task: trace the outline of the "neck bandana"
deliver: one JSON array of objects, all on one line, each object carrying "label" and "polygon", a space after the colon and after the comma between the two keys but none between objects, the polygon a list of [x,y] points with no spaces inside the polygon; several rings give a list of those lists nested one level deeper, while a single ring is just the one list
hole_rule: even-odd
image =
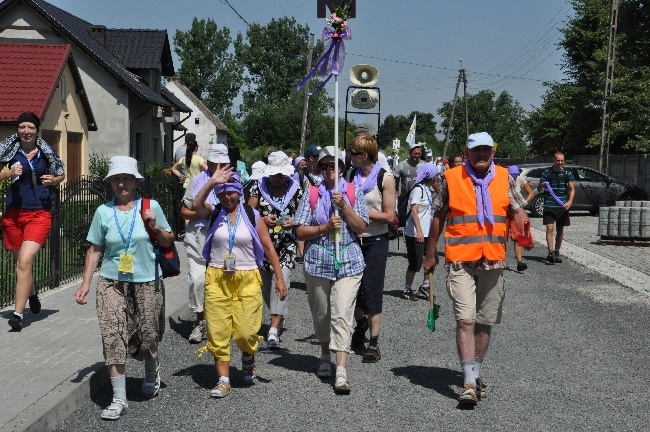
[{"label": "neck bandana", "polygon": [[476,194],[477,215],[479,223],[484,228],[486,218],[494,227],[494,216],[492,210],[491,200],[488,187],[495,175],[495,165],[492,161],[486,177],[482,179],[478,179],[468,159],[465,163],[465,167],[468,174],[473,182]]},{"label": "neck bandana", "polygon": [[[320,224],[326,224],[331,216],[332,212],[332,201],[331,201],[333,190],[327,190],[325,183],[325,180],[318,186],[319,190],[319,201],[316,210],[316,221]],[[350,202],[347,196],[347,182],[343,178],[339,178],[339,190],[343,195],[346,201],[350,206]]]},{"label": "neck bandana", "polygon": [[377,183],[377,179],[379,172],[382,167],[379,163],[375,163],[375,164],[368,176],[364,181],[362,177],[362,172],[361,168],[357,168],[354,178],[354,184],[363,190],[364,195],[366,195],[374,189]]},{"label": "neck bandana", "polygon": [[285,211],[294,195],[295,195],[300,185],[294,178],[286,177],[287,183],[285,194],[279,203],[272,197],[270,187],[270,181],[267,176],[258,180],[258,184],[261,194],[270,205],[281,212]]}]

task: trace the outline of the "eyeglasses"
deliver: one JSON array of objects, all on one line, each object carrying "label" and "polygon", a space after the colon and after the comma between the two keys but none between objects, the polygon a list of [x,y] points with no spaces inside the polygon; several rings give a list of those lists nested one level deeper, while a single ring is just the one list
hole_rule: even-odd
[{"label": "eyeglasses", "polygon": [[357,156],[362,155],[368,153],[366,152],[357,152],[349,151],[350,156]]},{"label": "eyeglasses", "polygon": [[335,162],[330,162],[328,163],[319,163],[318,166],[319,170],[325,170],[329,168],[333,170],[335,169]]}]

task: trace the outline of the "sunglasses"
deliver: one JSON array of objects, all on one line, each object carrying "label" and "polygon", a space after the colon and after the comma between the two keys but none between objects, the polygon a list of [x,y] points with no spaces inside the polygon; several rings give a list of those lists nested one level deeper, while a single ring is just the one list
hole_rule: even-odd
[{"label": "sunglasses", "polygon": [[349,151],[350,156],[357,156],[362,155],[368,153],[366,152],[357,152]]},{"label": "sunglasses", "polygon": [[319,163],[318,166],[319,170],[325,170],[328,168],[333,169],[331,170],[335,169],[335,162],[330,162],[326,163]]}]

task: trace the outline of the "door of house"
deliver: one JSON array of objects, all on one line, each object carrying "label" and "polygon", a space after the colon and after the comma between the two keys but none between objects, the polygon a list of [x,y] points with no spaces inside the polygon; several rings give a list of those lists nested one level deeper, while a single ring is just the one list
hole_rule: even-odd
[{"label": "door of house", "polygon": [[82,173],[82,142],[83,136],[81,133],[67,132],[67,147],[66,176],[66,180],[72,180],[81,177]]}]

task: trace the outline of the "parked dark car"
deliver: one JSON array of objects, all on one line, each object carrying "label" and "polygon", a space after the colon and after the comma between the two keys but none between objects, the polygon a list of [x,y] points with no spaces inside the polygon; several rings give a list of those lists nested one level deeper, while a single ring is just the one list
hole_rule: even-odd
[{"label": "parked dark car", "polygon": [[[569,164],[565,164],[564,168],[572,171],[574,178],[575,196],[571,209],[588,211],[593,214],[597,214],[600,206],[614,205],[616,200],[648,200],[648,192],[633,184],[617,180],[607,175],[587,167]],[[520,175],[524,176],[535,193],[535,197],[526,208],[536,217],[542,216],[544,204],[545,192],[537,192],[537,187],[542,173],[545,169],[550,168],[552,164],[545,163],[543,164],[526,164],[518,165],[521,171]]]}]

